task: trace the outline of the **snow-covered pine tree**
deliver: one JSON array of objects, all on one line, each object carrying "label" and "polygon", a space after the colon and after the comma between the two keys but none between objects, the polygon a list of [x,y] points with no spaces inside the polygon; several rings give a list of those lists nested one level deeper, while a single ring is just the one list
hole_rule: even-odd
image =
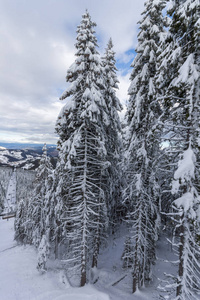
[{"label": "snow-covered pine tree", "polygon": [[27,226],[26,222],[27,212],[28,201],[25,199],[21,199],[17,206],[16,217],[14,222],[14,226],[15,232],[14,239],[18,242],[24,244],[30,243],[30,239],[28,235],[27,237]]},{"label": "snow-covered pine tree", "polygon": [[165,111],[165,128],[170,128],[170,136],[173,143],[173,163],[176,168],[172,182],[172,193],[176,198],[173,203],[172,219],[176,222],[175,232],[177,236],[178,262],[178,272],[175,285],[168,285],[168,289],[176,288],[176,300],[180,300],[187,299],[192,300],[197,299],[200,291],[200,265],[199,260],[200,254],[199,235],[200,217],[199,219],[200,203],[199,190],[200,186],[199,177],[199,165],[200,159],[199,146],[200,98],[200,4],[198,0],[187,0],[183,1],[172,1],[172,6],[169,12],[172,17],[172,21],[169,31],[169,37],[167,46],[163,56],[160,71],[160,76],[166,78],[165,95],[162,100],[162,105]]},{"label": "snow-covered pine tree", "polygon": [[39,166],[36,171],[36,175],[34,185],[33,197],[28,200],[28,208],[26,212],[25,219],[25,228],[26,226],[25,234],[28,238],[27,242],[32,243],[38,248],[43,235],[45,233],[46,227],[45,223],[46,221],[46,213],[47,213],[45,205],[46,185],[48,178],[52,172],[52,167],[50,159],[47,155],[47,148],[45,143],[43,150],[43,154]]},{"label": "snow-covered pine tree", "polygon": [[[46,221],[48,225],[49,231],[49,239],[51,243],[52,250],[54,247],[55,259],[59,259],[62,254],[61,245],[65,243],[64,240],[64,234],[63,232],[66,226],[64,226],[63,220],[60,219],[63,214],[64,208],[64,202],[67,196],[67,187],[69,183],[66,179],[65,173],[63,176],[63,170],[61,165],[60,160],[61,155],[59,155],[56,167],[52,181],[52,185],[49,190],[47,190],[46,200],[49,205],[48,208],[47,219]],[[70,183],[70,178],[67,178],[69,181]]]},{"label": "snow-covered pine tree", "polygon": [[129,89],[129,103],[127,112],[128,134],[126,140],[128,141],[127,146],[127,187],[125,191],[125,198],[131,218],[128,222],[132,221],[131,231],[135,242],[135,246],[133,256],[134,261],[133,266],[133,292],[145,284],[151,277],[151,266],[154,262],[155,258],[155,244],[157,237],[157,227],[159,218],[157,177],[156,170],[160,141],[159,137],[158,122],[161,113],[161,109],[158,101],[156,95],[155,76],[157,67],[157,53],[164,30],[164,23],[165,19],[163,18],[162,11],[165,6],[165,1],[150,0],[145,3],[145,9],[143,13],[143,17],[139,24],[138,44],[136,48],[137,55],[132,64],[133,70],[131,76],[131,83]]},{"label": "snow-covered pine tree", "polygon": [[30,213],[31,215],[30,217],[32,221],[32,241],[34,245],[38,248],[42,238],[46,230],[46,225],[47,211],[45,203],[45,199],[47,190],[47,182],[53,171],[53,168],[50,161],[50,157],[47,154],[47,148],[45,143],[44,145],[42,158],[41,158],[39,166],[36,171],[35,188],[33,198],[31,202],[31,209]]},{"label": "snow-covered pine tree", "polygon": [[[47,248],[51,248],[52,251],[54,249],[55,256],[56,260],[59,257],[58,250],[59,241],[58,234],[56,236],[56,232],[59,232],[59,228],[58,224],[55,224],[55,212],[56,214],[55,207],[56,206],[55,199],[55,190],[58,183],[59,178],[58,177],[56,182],[55,179],[55,170],[51,170],[51,171],[46,179],[45,184],[45,194],[43,206],[44,206],[45,215],[44,224],[45,230],[45,234],[44,241],[48,241]],[[42,247],[43,249],[44,244],[44,242]],[[39,257],[38,260],[39,262]]]},{"label": "snow-covered pine tree", "polygon": [[42,273],[46,271],[46,265],[48,257],[50,253],[50,248],[49,237],[44,233],[41,240],[39,245],[38,248],[38,260],[37,269]]},{"label": "snow-covered pine tree", "polygon": [[31,204],[33,193],[34,188],[35,172],[33,171],[24,170],[17,167],[16,172],[16,195],[17,207],[16,216],[14,224],[15,232],[15,240],[21,243],[25,244],[32,243],[31,224],[31,219],[28,218],[29,207]]},{"label": "snow-covered pine tree", "polygon": [[71,96],[59,115],[56,126],[56,130],[59,136],[58,146],[59,154],[58,162],[55,174],[59,179],[55,195],[56,207],[55,224],[59,222],[63,239],[67,246],[65,256],[70,261],[74,271],[76,269],[80,277],[80,285],[84,286],[87,280],[87,272],[90,267],[91,261],[91,257],[97,256],[93,259],[97,260],[100,239],[95,237],[100,237],[105,229],[105,225],[107,221],[107,211],[105,195],[105,177],[110,164],[107,159],[106,142],[106,129],[109,124],[109,119],[106,104],[102,92],[103,88],[102,71],[101,63],[99,55],[96,49],[97,43],[94,29],[95,23],[91,21],[90,13],[86,12],[82,17],[81,25],[77,27],[76,59],[67,72],[66,81],[70,83],[69,88],[65,91],[61,97],[62,100]]},{"label": "snow-covered pine tree", "polygon": [[116,73],[117,69],[115,65],[116,63],[115,57],[115,53],[113,50],[113,43],[110,37],[104,56],[102,58],[104,84],[103,85],[103,93],[104,99],[106,104],[109,117],[109,121],[106,127],[106,135],[107,137],[106,146],[108,158],[110,165],[108,169],[108,176],[106,179],[106,184],[109,189],[107,192],[107,204],[109,220],[111,224],[111,228],[114,229],[114,227],[117,223],[118,219],[117,213],[117,209],[119,208],[121,200],[121,186],[120,182],[121,178],[121,174],[119,166],[119,163],[121,159],[121,149],[122,145],[121,140],[121,126],[119,116],[117,112],[122,110],[122,106],[119,100],[116,95],[116,89],[118,89],[118,81]]},{"label": "snow-covered pine tree", "polygon": [[2,167],[1,165],[0,170],[0,214],[3,210],[5,205],[6,197],[6,193],[8,186],[9,180],[12,173],[12,168],[8,167]]},{"label": "snow-covered pine tree", "polygon": [[22,168],[17,168],[16,171],[16,202],[19,203],[22,198],[24,199],[28,199],[32,198],[34,188],[35,172],[36,171],[30,170],[25,170]]},{"label": "snow-covered pine tree", "polygon": [[5,192],[4,188],[2,183],[0,181],[0,212],[1,214],[4,208],[4,203],[6,195]]},{"label": "snow-covered pine tree", "polygon": [[133,263],[133,244],[131,240],[131,237],[127,236],[125,241],[125,245],[123,253],[121,258],[123,262],[123,269],[127,270],[128,268],[132,269]]}]

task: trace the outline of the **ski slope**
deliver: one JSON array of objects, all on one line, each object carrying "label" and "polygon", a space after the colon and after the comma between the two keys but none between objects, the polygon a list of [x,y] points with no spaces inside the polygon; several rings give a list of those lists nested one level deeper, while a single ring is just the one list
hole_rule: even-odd
[{"label": "ski slope", "polygon": [[11,175],[8,186],[6,194],[5,204],[5,208],[4,211],[7,212],[11,212],[15,211],[16,201],[16,169],[14,169]]}]

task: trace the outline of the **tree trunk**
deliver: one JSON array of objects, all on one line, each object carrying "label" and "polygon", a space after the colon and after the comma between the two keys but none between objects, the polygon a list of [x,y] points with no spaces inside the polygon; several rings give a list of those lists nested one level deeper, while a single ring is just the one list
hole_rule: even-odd
[{"label": "tree trunk", "polygon": [[185,240],[184,236],[185,232],[184,227],[184,223],[183,218],[184,220],[184,213],[181,217],[180,235],[180,239],[179,250],[179,267],[178,274],[179,276],[177,282],[177,287],[176,296],[180,296],[182,293],[182,281],[184,269],[183,263],[184,263],[183,253]]},{"label": "tree trunk", "polygon": [[80,286],[83,287],[86,283],[86,266],[87,250],[87,246],[86,248],[87,242],[87,233],[86,229],[88,224],[87,223],[87,207],[86,192],[87,172],[87,156],[88,152],[87,141],[87,131],[85,127],[84,131],[85,135],[85,139],[84,161],[84,170],[83,174],[82,191],[82,196],[84,205],[83,212],[83,216],[82,235],[82,245],[81,264],[81,281]]},{"label": "tree trunk", "polygon": [[92,268],[95,267],[97,267],[98,257],[99,251],[99,247],[100,241],[99,232],[97,232],[97,235],[95,239],[94,251],[92,263]]},{"label": "tree trunk", "polygon": [[138,283],[137,276],[136,272],[134,272],[133,277],[133,293],[135,293],[138,287]]},{"label": "tree trunk", "polygon": [[59,257],[59,252],[60,236],[60,228],[61,222],[57,220],[56,219],[56,224],[58,229],[57,230],[56,236],[55,239],[55,259],[58,259]]},{"label": "tree trunk", "polygon": [[55,259],[58,259],[58,236],[56,236],[55,241]]},{"label": "tree trunk", "polygon": [[[133,280],[133,293],[137,291],[138,287],[139,279],[138,281],[139,275],[138,273],[139,271],[138,253],[138,237],[136,238],[135,253],[134,265]],[[138,235],[138,232],[137,233]]]},{"label": "tree trunk", "polygon": [[[94,250],[92,264],[92,268],[95,267],[97,267],[98,259],[100,244],[100,220],[101,208],[100,203],[101,205],[101,197],[99,194],[99,202],[98,211],[97,222],[96,235],[94,241]],[[101,173],[100,180],[100,188],[101,190],[102,175]]]},{"label": "tree trunk", "polygon": [[84,253],[82,256],[81,267],[81,281],[80,286],[83,287],[86,283],[86,256],[85,258],[86,249],[83,249]]}]

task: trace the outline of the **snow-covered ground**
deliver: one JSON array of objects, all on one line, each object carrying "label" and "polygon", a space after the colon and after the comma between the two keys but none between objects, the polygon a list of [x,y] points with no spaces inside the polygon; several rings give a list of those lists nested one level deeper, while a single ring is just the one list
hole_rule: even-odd
[{"label": "snow-covered ground", "polygon": [[45,274],[41,274],[36,270],[37,258],[37,254],[34,248],[30,246],[17,246],[16,242],[12,240],[14,232],[13,229],[14,220],[12,219],[7,220],[0,220],[0,299],[3,300],[109,300],[109,296],[95,289],[95,287],[88,285],[83,288],[72,288],[68,283],[62,271],[49,271]]},{"label": "snow-covered ground", "polygon": [[[0,219],[0,300],[123,300],[147,300],[160,299],[157,287],[159,284],[159,278],[164,278],[163,272],[172,273],[173,269],[172,265],[167,260],[175,260],[171,247],[164,236],[158,241],[157,250],[157,262],[154,268],[153,275],[153,279],[146,288],[133,294],[131,293],[132,285],[132,279],[131,272],[123,271],[121,258],[124,248],[124,242],[127,231],[125,227],[121,226],[115,236],[110,238],[106,247],[101,252],[99,258],[98,269],[93,269],[91,275],[91,281],[95,284],[89,284],[82,288],[71,287],[60,265],[55,262],[49,262],[48,271],[44,274],[39,273],[36,268],[37,264],[37,253],[34,247],[30,246],[19,246],[14,240],[14,218],[6,220]],[[4,211],[10,211],[14,207],[16,200],[16,172],[14,171],[11,175],[7,189],[6,198],[7,209]]]},{"label": "snow-covered ground", "polygon": [[[175,260],[170,244],[164,236],[158,241],[157,262],[154,268],[153,274],[153,279],[146,288],[133,294],[131,293],[132,283],[131,272],[123,271],[121,258],[124,248],[124,242],[127,230],[123,225],[119,231],[109,240],[107,246],[100,252],[98,269],[93,269],[91,275],[91,281],[95,284],[89,284],[82,288],[71,287],[62,269],[57,264],[50,261],[48,271],[44,274],[39,273],[36,268],[37,264],[37,253],[34,247],[30,246],[19,246],[14,240],[14,218],[6,220],[0,219],[0,300],[147,300],[160,299],[157,287],[159,284],[159,278],[164,278],[163,272],[169,273],[173,273],[173,267],[167,260]],[[8,187],[6,200],[8,208],[12,208],[15,204],[16,200],[16,172],[14,171],[11,176]]]},{"label": "snow-covered ground", "polygon": [[131,276],[127,276],[117,284],[115,283],[124,276],[121,266],[120,258],[123,250],[123,233],[118,235],[115,239],[110,241],[109,246],[101,253],[98,270],[95,270],[93,275],[96,277],[97,281],[94,285],[89,284],[82,288],[75,288],[70,286],[62,270],[56,269],[49,269],[45,274],[41,274],[36,270],[37,260],[37,254],[35,249],[31,246],[20,246],[13,240],[14,232],[14,218],[7,220],[0,220],[0,299],[3,300],[110,300],[142,300],[159,299],[156,287],[159,283],[157,277],[163,277],[163,272],[171,270],[171,266],[165,259],[169,258],[171,251],[170,246],[166,240],[162,240],[159,244],[158,262],[155,267],[155,277],[153,282],[144,290],[133,295],[131,292]]}]

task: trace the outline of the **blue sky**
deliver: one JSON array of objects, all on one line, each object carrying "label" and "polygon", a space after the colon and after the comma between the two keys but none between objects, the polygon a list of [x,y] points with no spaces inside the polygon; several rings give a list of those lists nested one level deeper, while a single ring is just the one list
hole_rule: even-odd
[{"label": "blue sky", "polygon": [[65,78],[67,69],[74,61],[76,29],[80,22],[82,14],[88,9],[93,21],[97,22],[96,33],[98,40],[100,54],[103,54],[109,38],[112,38],[116,54],[119,84],[118,96],[123,104],[127,101],[127,90],[129,85],[130,65],[135,55],[134,50],[137,43],[137,23],[140,19],[145,0],[35,0],[0,0],[1,19],[0,24],[0,66],[1,70],[0,77],[0,142],[43,143],[56,143],[57,138],[54,132],[55,123],[60,109],[65,103],[58,100],[66,86]]}]

